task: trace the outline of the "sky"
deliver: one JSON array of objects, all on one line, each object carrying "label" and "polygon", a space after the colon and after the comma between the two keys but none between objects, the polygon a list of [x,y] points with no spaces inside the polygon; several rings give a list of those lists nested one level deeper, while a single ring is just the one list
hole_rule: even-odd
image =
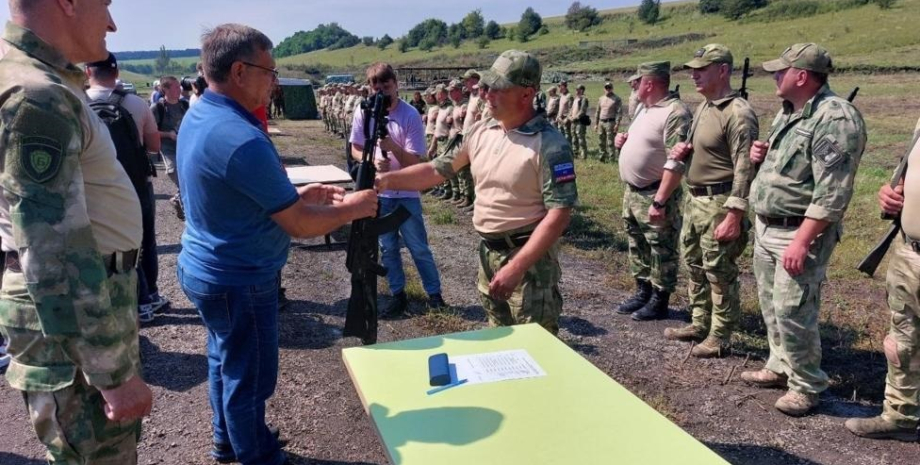
[{"label": "sky", "polygon": [[[151,1],[131,0],[113,0],[110,9],[119,31],[108,36],[108,49],[115,52],[159,49],[162,44],[169,49],[198,48],[201,33],[206,29],[223,23],[236,22],[251,26],[268,35],[276,44],[300,30],[310,30],[321,24],[336,22],[354,35],[379,37],[387,33],[395,38],[405,34],[414,25],[428,18],[437,18],[449,23],[459,22],[470,11],[480,8],[486,21],[494,20],[500,24],[518,21],[522,12],[529,6],[543,17],[564,15],[570,4],[571,0],[471,0],[466,2],[435,0],[384,0],[380,1],[358,0],[297,1],[291,0],[155,0]],[[600,10],[640,4],[641,0],[585,0],[580,3]],[[3,5],[0,9],[0,19],[4,24],[9,18],[9,9]]]}]

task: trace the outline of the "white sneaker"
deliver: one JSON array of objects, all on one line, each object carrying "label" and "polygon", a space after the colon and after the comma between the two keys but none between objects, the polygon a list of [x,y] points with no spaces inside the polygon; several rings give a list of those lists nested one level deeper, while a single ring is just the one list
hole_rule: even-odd
[{"label": "white sneaker", "polygon": [[151,301],[149,304],[154,312],[160,312],[166,307],[170,305],[170,301],[157,293],[150,295]]},{"label": "white sneaker", "polygon": [[138,318],[141,323],[148,323],[153,321],[155,316],[153,308],[151,304],[141,304],[138,308]]}]

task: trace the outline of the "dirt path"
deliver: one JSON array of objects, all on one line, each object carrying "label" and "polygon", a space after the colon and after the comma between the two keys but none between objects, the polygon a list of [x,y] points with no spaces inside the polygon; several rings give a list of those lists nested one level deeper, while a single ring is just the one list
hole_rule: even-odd
[{"label": "dirt path", "polygon": [[[845,431],[841,422],[850,415],[875,415],[880,405],[858,404],[826,394],[817,414],[801,419],[788,418],[771,407],[782,392],[753,389],[737,381],[738,370],[725,382],[733,368],[745,362],[744,355],[705,361],[685,359],[689,345],[663,340],[662,328],[679,325],[686,312],[672,310],[672,320],[640,324],[611,312],[629,291],[612,288],[610,283],[623,282],[623,276],[609,274],[604,264],[564,252],[562,289],[566,302],[560,337],[594,364],[734,464],[903,464],[920,462],[920,445],[861,440]],[[294,464],[354,465],[387,463],[384,451],[342,365],[340,349],[358,344],[357,340],[340,338],[349,286],[343,251],[310,251],[294,247],[282,278],[292,303],[280,316],[281,355],[278,388],[268,407],[270,421],[280,427]],[[155,411],[144,423],[144,435],[139,450],[141,464],[207,464],[211,437],[204,332],[197,314],[176,284],[175,266],[182,228],[166,199],[175,191],[163,175],[156,179],[158,232],[161,270],[160,290],[174,305],[141,331],[141,346],[147,377],[155,392]],[[457,224],[437,225],[428,222],[432,245],[442,276],[445,299],[457,309],[446,315],[422,315],[422,303],[414,302],[412,318],[381,323],[381,342],[486,326],[474,286],[476,238],[467,215],[457,214]],[[0,381],[0,465],[39,464],[43,451],[30,429],[20,395]],[[274,138],[288,163],[304,158],[312,164],[342,164],[340,142],[324,135],[318,122],[301,123],[285,122],[279,125],[287,135]],[[883,357],[870,353],[859,363],[841,363],[833,368],[844,372],[871,369],[884,374]],[[747,367],[759,367],[763,361],[755,357],[747,361]],[[834,348],[825,348],[825,355],[831,359]]]}]

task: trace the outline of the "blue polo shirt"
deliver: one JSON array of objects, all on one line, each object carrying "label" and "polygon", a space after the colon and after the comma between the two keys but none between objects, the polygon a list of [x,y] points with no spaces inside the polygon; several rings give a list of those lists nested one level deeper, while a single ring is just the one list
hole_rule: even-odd
[{"label": "blue polo shirt", "polygon": [[222,285],[245,285],[267,281],[276,275],[286,262],[291,238],[270,216],[297,203],[299,197],[295,187],[290,183],[274,146],[256,118],[231,98],[208,90],[184,118],[178,140],[177,167],[186,219],[178,263],[187,274],[204,281]]}]

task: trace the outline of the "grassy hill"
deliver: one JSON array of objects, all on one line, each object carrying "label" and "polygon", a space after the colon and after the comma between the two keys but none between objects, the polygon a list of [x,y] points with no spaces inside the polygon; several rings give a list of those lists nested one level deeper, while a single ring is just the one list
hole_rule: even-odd
[{"label": "grassy hill", "polygon": [[[768,22],[730,21],[719,15],[701,15],[695,1],[662,5],[662,19],[653,26],[643,24],[635,17],[635,8],[601,11],[605,22],[583,33],[568,30],[563,23],[563,17],[544,18],[549,34],[535,36],[526,43],[502,39],[494,41],[484,50],[469,40],[456,49],[449,45],[427,52],[414,48],[402,54],[394,44],[383,50],[362,45],[333,51],[323,50],[279,59],[280,65],[296,65],[338,70],[359,70],[372,62],[382,60],[401,65],[447,64],[474,65],[488,64],[500,51],[515,48],[537,52],[543,56],[547,70],[598,72],[626,70],[641,62],[656,59],[679,60],[689,56],[704,43],[721,42],[731,47],[737,56],[750,56],[754,62],[774,58],[788,45],[798,42],[816,42],[828,47],[840,68],[864,67],[906,69],[920,69],[920,34],[916,33],[915,18],[920,17],[920,0],[900,0],[892,9],[882,10],[873,4],[847,10],[801,18]],[[623,47],[616,43],[635,39],[639,44]],[[598,46],[578,45],[583,42],[593,42]],[[407,31],[390,31],[394,37]],[[684,40],[691,33],[697,40]]]}]

